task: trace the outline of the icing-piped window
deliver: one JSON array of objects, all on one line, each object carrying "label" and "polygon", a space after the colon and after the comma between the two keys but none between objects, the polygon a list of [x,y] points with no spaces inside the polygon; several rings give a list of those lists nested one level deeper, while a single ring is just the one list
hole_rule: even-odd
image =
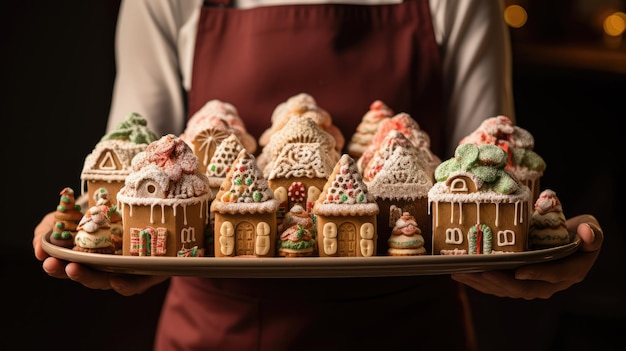
[{"label": "icing-piped window", "polygon": [[453,179],[450,185],[450,188],[451,192],[458,193],[466,193],[470,190],[469,189],[465,180],[466,179]]},{"label": "icing-piped window", "polygon": [[448,244],[459,244],[463,243],[463,237],[462,232],[460,228],[448,228],[447,230],[446,228],[446,233],[445,242]]},{"label": "icing-piped window", "polygon": [[511,230],[502,230],[504,231],[499,231],[497,235],[497,242],[498,246],[510,246],[515,245],[515,233]]}]

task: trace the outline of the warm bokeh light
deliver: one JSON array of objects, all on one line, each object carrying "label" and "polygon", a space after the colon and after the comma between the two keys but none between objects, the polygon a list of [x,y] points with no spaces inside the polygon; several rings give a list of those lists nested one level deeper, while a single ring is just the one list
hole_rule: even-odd
[{"label": "warm bokeh light", "polygon": [[604,31],[607,35],[614,36],[619,36],[623,34],[626,29],[626,14],[622,12],[617,12],[606,17],[603,23],[603,27]]},{"label": "warm bokeh light", "polygon": [[510,26],[514,28],[519,28],[525,25],[527,20],[527,13],[525,9],[521,6],[517,5],[510,5],[505,8],[504,13],[504,18],[506,23]]}]

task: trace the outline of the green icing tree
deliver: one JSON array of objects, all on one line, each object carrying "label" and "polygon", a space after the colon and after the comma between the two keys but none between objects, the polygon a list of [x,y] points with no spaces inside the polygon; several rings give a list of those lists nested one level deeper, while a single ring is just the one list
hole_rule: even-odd
[{"label": "green icing tree", "polygon": [[125,121],[121,122],[116,128],[115,130],[110,133],[103,136],[101,140],[127,140],[137,144],[149,144],[157,139],[157,137],[147,126],[147,120],[137,113],[133,112],[128,115]]}]

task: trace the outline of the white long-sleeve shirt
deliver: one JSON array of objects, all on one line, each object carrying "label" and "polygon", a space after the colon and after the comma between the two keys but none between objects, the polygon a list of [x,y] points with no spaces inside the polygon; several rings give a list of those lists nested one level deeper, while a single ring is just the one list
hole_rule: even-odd
[{"label": "white long-sleeve shirt", "polygon": [[[116,31],[116,75],[107,130],[111,130],[131,112],[137,112],[146,118],[151,129],[159,136],[168,133],[181,134],[186,122],[184,97],[181,89],[190,90],[193,56],[196,32],[202,0],[122,0]],[[441,47],[444,81],[444,97],[447,104],[448,125],[455,127],[448,131],[448,147],[445,158],[452,154],[459,140],[477,127],[483,119],[502,114],[514,119],[514,111],[511,76],[511,56],[508,30],[503,20],[503,1],[483,0],[429,0],[436,40]],[[246,9],[261,6],[326,3],[377,4],[396,3],[400,0],[237,0],[237,8]]]}]

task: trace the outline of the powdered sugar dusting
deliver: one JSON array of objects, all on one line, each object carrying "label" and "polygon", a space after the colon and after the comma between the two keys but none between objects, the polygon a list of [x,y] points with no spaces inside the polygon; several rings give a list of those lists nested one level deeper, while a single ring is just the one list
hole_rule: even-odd
[{"label": "powdered sugar dusting", "polygon": [[431,152],[430,147],[430,137],[409,114],[402,112],[390,118],[385,119],[380,123],[377,131],[367,148],[363,153],[361,157],[358,158],[357,163],[360,171],[364,170],[372,159],[374,155],[390,132],[395,130],[405,135],[407,139],[411,141],[415,147],[423,152],[424,160],[426,166],[433,170],[441,161],[436,155]]},{"label": "powdered sugar dusting", "polygon": [[476,145],[485,144],[489,144],[499,146],[509,154],[507,169],[511,169],[516,173],[523,172],[524,177],[529,177],[538,176],[542,174],[546,167],[544,160],[537,154],[533,151],[534,145],[534,137],[526,130],[513,124],[512,120],[505,116],[501,115],[485,119],[477,129],[462,139],[459,144],[471,143]]},{"label": "powdered sugar dusting", "polygon": [[145,151],[137,155],[133,160],[132,165],[133,171],[126,179],[125,185],[118,194],[130,198],[183,199],[201,196],[210,193],[207,177],[197,171],[198,160],[189,146],[180,138],[170,134],[162,137],[148,146]]},{"label": "powdered sugar dusting", "polygon": [[219,144],[208,165],[207,164],[206,174],[209,179],[210,185],[213,189],[219,187],[229,171],[231,166],[239,154],[244,148],[238,138],[234,135],[230,135]]},{"label": "powdered sugar dusting", "polygon": [[433,172],[426,166],[430,161],[428,155],[424,155],[423,149],[419,149],[399,131],[391,130],[363,172],[365,182],[374,196],[378,198],[403,199],[413,199],[426,197],[434,182]]},{"label": "powdered sugar dusting", "polygon": [[[256,164],[263,170],[263,174],[268,178],[271,171],[279,165],[278,158],[284,159],[286,155],[284,154],[285,148],[295,144],[302,146],[306,144],[313,145],[319,148],[319,155],[326,155],[324,159],[328,158],[331,165],[338,161],[340,154],[335,150],[336,143],[335,138],[330,134],[321,129],[311,118],[305,117],[301,118],[294,118],[287,121],[286,125],[274,134],[272,136],[269,142],[263,149]],[[307,149],[303,147],[302,152],[306,152]]]}]

